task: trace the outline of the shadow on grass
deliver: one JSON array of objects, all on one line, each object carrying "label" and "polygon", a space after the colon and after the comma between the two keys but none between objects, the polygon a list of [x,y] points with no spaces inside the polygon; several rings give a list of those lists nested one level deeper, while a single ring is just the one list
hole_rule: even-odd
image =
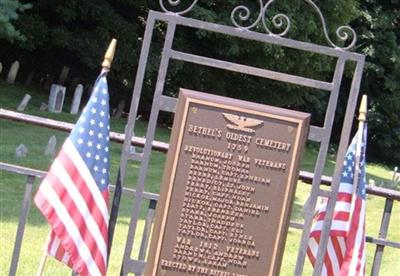
[{"label": "shadow on grass", "polygon": [[[23,200],[26,186],[27,178],[26,176],[0,170],[1,179],[0,182],[0,223],[7,223],[9,222],[17,224],[19,220],[20,213],[22,209]],[[130,218],[131,214],[133,201],[134,197],[130,195],[123,195],[120,204],[118,218]],[[35,226],[47,224],[32,200],[31,203],[28,215],[27,224]],[[149,204],[147,200],[143,200],[142,203],[143,207],[140,214],[140,218],[144,219],[147,213],[147,209]],[[41,179],[35,179],[33,186],[32,199],[40,183]],[[110,193],[110,201],[113,197],[113,193]]]}]

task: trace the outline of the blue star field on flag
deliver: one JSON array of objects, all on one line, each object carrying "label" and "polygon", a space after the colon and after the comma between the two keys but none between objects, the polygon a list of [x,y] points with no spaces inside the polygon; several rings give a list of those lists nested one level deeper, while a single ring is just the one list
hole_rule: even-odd
[{"label": "blue star field on flag", "polygon": [[[356,151],[357,137],[361,134],[360,131],[354,137],[352,142],[347,151],[341,176],[341,182],[353,185],[355,168],[356,157],[355,153]],[[367,127],[365,127],[362,134],[363,136],[361,140],[361,150],[360,161],[359,165],[360,167],[358,179],[357,193],[361,198],[365,199],[366,195],[365,183],[366,181],[365,176],[366,178],[365,171],[365,151],[366,145]]]},{"label": "blue star field on flag", "polygon": [[106,73],[102,73],[97,79],[90,99],[83,111],[75,127],[71,133],[70,138],[72,142],[79,152],[90,171],[101,192],[102,191],[107,188],[109,180],[109,117],[109,98],[106,77]]}]

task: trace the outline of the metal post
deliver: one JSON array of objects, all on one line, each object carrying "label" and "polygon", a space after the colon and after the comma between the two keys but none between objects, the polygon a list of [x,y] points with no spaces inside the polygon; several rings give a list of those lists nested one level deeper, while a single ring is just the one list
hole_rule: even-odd
[{"label": "metal post", "polygon": [[[170,57],[169,53],[172,46],[176,25],[177,24],[171,23],[167,27],[167,31],[163,51],[163,55],[161,60],[157,83],[155,90],[154,97],[148,128],[146,134],[146,142],[143,151],[143,157],[140,168],[135,198],[133,205],[132,212],[123,260],[122,268],[120,274],[122,275],[126,275],[128,271],[127,266],[129,265],[130,255],[132,250],[138,221],[140,212],[142,197],[144,190],[144,186],[148,168],[152,144],[154,138],[159,110],[160,98],[164,88],[165,79],[167,72]],[[124,152],[129,152],[129,148],[124,147]],[[129,130],[132,128],[128,126],[127,129]]]},{"label": "metal post", "polygon": [[357,64],[354,75],[351,88],[349,99],[347,104],[346,111],[341,133],[339,149],[337,155],[335,168],[333,176],[331,199],[335,199],[328,202],[327,208],[318,250],[318,254],[314,269],[313,275],[318,276],[322,274],[323,262],[326,251],[333,215],[336,198],[338,193],[341,170],[345,157],[346,150],[349,143],[351,128],[356,107],[359,88],[361,81],[362,72],[364,64],[364,60],[360,60]]},{"label": "metal post", "polygon": [[114,195],[112,203],[112,208],[110,214],[109,233],[108,250],[108,254],[110,256],[113,239],[114,232],[119,210],[119,206],[121,197],[124,178],[128,159],[129,159],[129,148],[131,145],[132,138],[135,121],[137,114],[137,110],[141,93],[142,85],[145,73],[146,66],[150,45],[154,21],[150,17],[147,22],[144,40],[141,51],[139,66],[136,77],[135,85],[129,114],[128,123],[125,129],[125,136],[118,174],[115,187]]},{"label": "metal post", "polygon": [[147,217],[146,218],[144,227],[142,241],[141,246],[139,252],[138,259],[141,260],[145,260],[148,243],[152,226],[152,225],[154,218],[157,201],[155,200],[150,200]]},{"label": "metal post", "polygon": [[19,220],[15,241],[12,258],[11,264],[9,272],[9,275],[12,276],[16,275],[17,268],[23,237],[25,228],[26,220],[30,207],[32,196],[32,192],[33,184],[35,177],[28,174],[24,196],[23,203],[20,215]]},{"label": "metal post", "polygon": [[[387,236],[389,224],[390,221],[393,204],[393,199],[386,198],[385,205],[381,223],[379,234],[379,238],[381,238],[385,239]],[[383,252],[385,246],[377,243],[376,247],[373,264],[372,268],[371,273],[372,276],[379,275],[380,267],[382,259]]]},{"label": "metal post", "polygon": [[305,214],[304,221],[304,227],[295,269],[295,275],[301,275],[304,267],[304,265],[311,227],[315,207],[318,197],[321,179],[325,165],[333,123],[341,84],[345,63],[345,59],[339,58],[336,64],[335,73],[333,77],[333,89],[332,89],[324,122],[324,128],[326,131],[324,137],[322,138],[317,160],[314,171],[314,176],[312,184],[311,193],[305,207],[304,214]]}]

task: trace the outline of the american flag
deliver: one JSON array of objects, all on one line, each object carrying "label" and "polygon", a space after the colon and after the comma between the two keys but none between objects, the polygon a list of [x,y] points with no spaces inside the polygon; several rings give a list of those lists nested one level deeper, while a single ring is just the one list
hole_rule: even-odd
[{"label": "american flag", "polygon": [[[337,200],[334,210],[333,219],[327,246],[327,250],[324,258],[322,275],[365,275],[365,214],[366,210],[365,169],[365,155],[367,128],[366,123],[363,128],[358,131],[347,151],[342,171]],[[313,266],[316,260],[319,243],[327,206],[329,200],[325,200],[318,208],[314,217],[314,222],[311,230],[307,254]],[[359,169],[356,169],[357,163],[359,159]],[[358,177],[354,178],[358,170]],[[360,134],[362,139],[358,139]],[[352,186],[357,184],[357,187]]]},{"label": "american flag", "polygon": [[34,200],[36,204],[51,226],[51,234],[47,250],[48,254],[68,265],[77,273],[81,275],[106,275],[109,212],[108,214],[109,155],[109,97],[105,71],[98,76],[89,101],[46,176],[39,188]]}]

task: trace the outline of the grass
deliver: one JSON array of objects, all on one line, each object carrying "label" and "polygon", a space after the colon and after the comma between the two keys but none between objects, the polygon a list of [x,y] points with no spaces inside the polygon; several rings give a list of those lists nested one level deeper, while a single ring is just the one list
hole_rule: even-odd
[{"label": "grass", "polygon": [[[62,132],[4,120],[0,120],[0,161],[43,170],[47,170],[53,158],[43,155],[44,149],[49,138],[54,134],[57,138],[58,149],[68,134]],[[24,184],[26,180],[24,176],[1,171],[0,185],[0,274],[6,273],[9,269],[20,210],[25,188]],[[31,275],[35,273],[43,251],[43,247],[49,230],[46,223],[35,207],[31,207],[28,217],[17,275]],[[124,251],[130,216],[132,201],[131,196],[123,196],[109,265],[109,275],[117,275],[122,261],[122,256]],[[74,123],[78,117],[65,112],[57,114],[38,111],[41,102],[47,102],[46,97],[40,89],[30,89],[28,93],[33,96],[25,112],[31,114]],[[286,244],[285,253],[281,271],[281,275],[292,275],[302,231],[290,228]],[[377,237],[384,204],[384,199],[368,195],[367,204],[367,235]],[[146,191],[158,193],[166,155],[153,151],[146,184]],[[0,82],[0,108],[15,109],[26,92],[26,88],[19,86],[10,86]],[[380,275],[400,275],[400,268],[397,263],[400,258],[400,249],[385,248]],[[292,219],[296,221],[302,221],[302,209],[310,190],[310,186],[300,183],[297,188],[295,201],[293,205]],[[368,178],[373,179],[377,185],[391,179],[390,171],[383,166],[372,164],[367,167]],[[397,201],[393,208],[388,239],[400,242],[400,233],[399,229],[400,221],[400,207]],[[122,144],[111,143],[111,182],[115,182],[121,152]],[[54,260],[48,260],[45,275],[70,275],[70,270],[64,267]],[[312,170],[316,159],[317,152],[311,144],[305,152],[301,169]],[[131,162],[127,171],[126,184],[129,188],[135,186],[139,164]],[[112,119],[111,125],[113,131],[123,132],[126,123],[125,119]],[[22,143],[26,145],[28,149],[27,158],[15,158],[15,148]],[[164,128],[157,128],[156,139],[167,142],[169,138],[169,130]],[[367,272],[371,269],[372,260],[375,249],[374,245],[368,243],[367,250],[368,255]],[[144,136],[146,128],[146,122],[138,121],[135,133],[139,136]],[[334,156],[329,156],[325,170],[326,175],[332,173],[334,166]],[[144,222],[142,218],[138,223],[137,240],[143,231]],[[312,270],[307,260],[304,275],[310,275]],[[139,242],[135,242],[134,255],[138,252]],[[36,180],[35,188],[40,184]]]}]

